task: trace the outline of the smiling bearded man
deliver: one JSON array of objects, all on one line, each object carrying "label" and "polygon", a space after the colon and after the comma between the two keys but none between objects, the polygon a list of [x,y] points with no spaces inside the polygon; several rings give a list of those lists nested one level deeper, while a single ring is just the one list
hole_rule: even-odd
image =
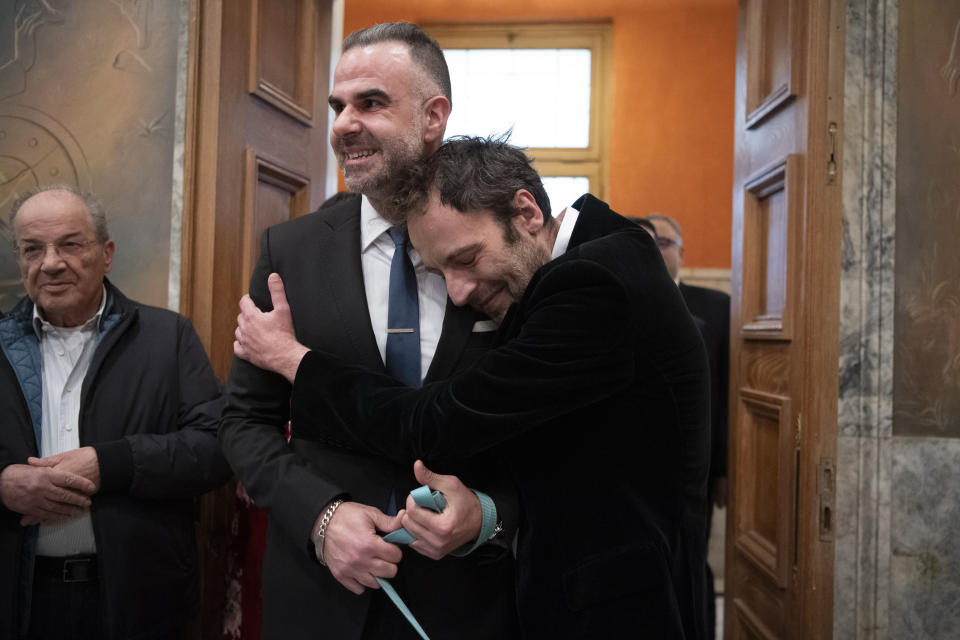
[{"label": "smiling bearded man", "polygon": [[[219,440],[238,477],[256,503],[270,515],[263,575],[263,637],[291,640],[328,636],[340,639],[391,640],[419,637],[379,589],[377,578],[395,578],[393,584],[428,632],[462,639],[517,638],[511,543],[517,520],[516,494],[498,460],[480,456],[448,466],[441,477],[421,468],[415,478],[412,463],[401,464],[339,447],[335,441],[287,443],[282,426],[289,420],[291,386],[281,377],[235,358],[227,385],[227,404],[221,423]],[[473,310],[449,305],[442,277],[429,272],[399,226],[388,220],[393,198],[412,168],[440,146],[451,105],[449,74],[440,47],[414,24],[386,23],[348,35],[334,74],[329,103],[334,115],[330,140],[349,188],[360,194],[306,216],[272,227],[263,234],[259,258],[250,282],[250,295],[257,304],[268,307],[267,275],[277,271],[288,284],[289,307],[297,322],[297,338],[309,347],[332,351],[342,358],[417,384],[445,378],[478,358],[493,339],[493,323]],[[394,515],[411,489],[428,480],[445,490],[448,506],[437,518],[443,532],[435,536],[422,536],[405,551],[382,540],[378,533],[400,527]],[[477,548],[466,557],[435,561],[426,556],[468,543]],[[485,512],[492,517],[493,531],[481,536]],[[480,495],[491,498],[492,511],[483,511]],[[395,309],[412,312],[396,322]],[[503,532],[487,540],[500,523]]]}]

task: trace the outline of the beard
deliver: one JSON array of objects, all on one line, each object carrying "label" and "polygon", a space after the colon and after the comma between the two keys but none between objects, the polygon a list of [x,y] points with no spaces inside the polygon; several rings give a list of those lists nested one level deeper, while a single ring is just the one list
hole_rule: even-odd
[{"label": "beard", "polygon": [[[362,193],[372,200],[379,201],[388,201],[393,197],[397,185],[401,184],[414,166],[423,158],[424,147],[422,129],[422,124],[417,118],[407,129],[397,136],[385,139],[379,139],[364,131],[355,137],[339,142],[336,149],[339,164],[343,171],[345,184],[350,191]],[[380,157],[380,166],[370,171],[345,169],[343,146],[347,142],[376,149]]]},{"label": "beard", "polygon": [[509,293],[514,302],[518,302],[525,292],[534,274],[544,265],[552,259],[552,253],[545,246],[525,237],[515,237],[507,243],[510,267],[505,279]]}]

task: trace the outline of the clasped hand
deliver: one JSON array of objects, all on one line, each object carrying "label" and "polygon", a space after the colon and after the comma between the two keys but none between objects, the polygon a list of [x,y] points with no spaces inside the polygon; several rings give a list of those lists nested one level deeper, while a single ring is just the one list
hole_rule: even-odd
[{"label": "clasped hand", "polygon": [[[448,505],[440,514],[420,507],[408,496],[406,509],[391,518],[374,507],[351,502],[342,503],[328,524],[324,546],[323,555],[331,574],[352,593],[361,594],[365,588],[379,588],[376,578],[393,578],[403,554],[397,546],[383,541],[378,532],[386,533],[403,527],[417,539],[409,546],[423,555],[437,560],[463,545],[476,539],[480,531],[482,516],[479,500],[456,476],[432,473],[420,460],[414,464],[414,472],[418,481],[442,492]],[[314,530],[319,524],[319,517]]]},{"label": "clasped hand", "polygon": [[6,508],[21,514],[20,524],[24,526],[53,523],[79,516],[91,506],[90,497],[98,491],[100,486],[99,466],[96,451],[91,447],[83,447],[43,458],[30,457],[27,464],[13,464],[6,467],[0,473],[0,499]]}]

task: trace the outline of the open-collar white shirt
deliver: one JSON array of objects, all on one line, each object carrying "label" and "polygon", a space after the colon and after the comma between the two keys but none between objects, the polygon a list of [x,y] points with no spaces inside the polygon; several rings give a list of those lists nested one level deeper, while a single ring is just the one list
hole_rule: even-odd
[{"label": "open-collar white shirt", "polygon": [[571,206],[566,207],[553,247],[552,259],[556,259],[567,251],[571,237],[579,215],[579,211]]},{"label": "open-collar white shirt", "polygon": [[[103,286],[100,307],[92,317],[77,327],[58,327],[45,320],[34,305],[33,326],[39,340],[42,359],[42,409],[40,455],[45,457],[80,448],[79,415],[81,407],[81,390],[95,351],[98,326],[105,308],[107,293]],[[37,555],[58,557],[95,552],[96,548],[90,514],[87,510],[82,516],[52,524],[40,526],[37,547]]]}]

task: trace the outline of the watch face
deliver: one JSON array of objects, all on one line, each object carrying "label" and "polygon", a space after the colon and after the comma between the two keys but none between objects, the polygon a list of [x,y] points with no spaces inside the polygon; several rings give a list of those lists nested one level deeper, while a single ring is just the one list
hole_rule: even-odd
[{"label": "watch face", "polygon": [[[63,184],[88,189],[83,154],[70,133],[52,117],[38,110],[12,105],[0,105],[0,216],[0,242],[12,248],[14,238],[9,223],[9,214],[12,204],[21,194],[41,184]],[[24,293],[14,252],[0,248],[0,310],[7,312]]]}]

